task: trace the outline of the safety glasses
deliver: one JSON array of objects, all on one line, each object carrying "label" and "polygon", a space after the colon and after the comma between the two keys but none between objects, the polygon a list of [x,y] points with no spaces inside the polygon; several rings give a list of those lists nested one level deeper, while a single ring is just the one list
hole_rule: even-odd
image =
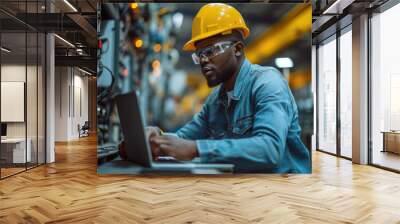
[{"label": "safety glasses", "polygon": [[200,61],[203,60],[207,60],[207,61],[215,57],[220,54],[224,53],[226,50],[227,49],[231,47],[234,43],[230,41],[222,41],[224,42],[219,42],[205,48],[199,50],[192,54],[192,57],[194,64],[200,64]]}]

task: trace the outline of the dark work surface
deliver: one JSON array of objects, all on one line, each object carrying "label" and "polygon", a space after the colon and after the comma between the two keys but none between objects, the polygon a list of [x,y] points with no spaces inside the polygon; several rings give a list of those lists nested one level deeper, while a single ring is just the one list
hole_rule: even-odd
[{"label": "dark work surface", "polygon": [[205,170],[201,169],[187,170],[171,170],[159,169],[147,168],[126,160],[122,160],[119,156],[117,158],[111,161],[102,163],[97,166],[97,174],[127,174],[131,175],[150,174],[172,175],[179,174],[177,175],[184,174],[227,174],[216,170]]},{"label": "dark work surface", "polygon": [[98,165],[97,169],[97,173],[100,174],[140,174],[144,172],[144,168],[143,167],[129,161],[125,160],[121,160],[121,159],[122,158],[118,157],[117,158],[111,161],[102,163],[103,164]]}]

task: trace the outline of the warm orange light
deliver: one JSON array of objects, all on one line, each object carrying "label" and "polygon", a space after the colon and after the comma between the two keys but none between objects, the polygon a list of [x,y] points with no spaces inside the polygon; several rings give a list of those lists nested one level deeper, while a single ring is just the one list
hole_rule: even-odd
[{"label": "warm orange light", "polygon": [[131,9],[137,9],[138,7],[138,3],[131,3],[130,5]]},{"label": "warm orange light", "polygon": [[137,48],[141,48],[143,45],[143,41],[140,39],[135,39],[134,42],[135,47]]},{"label": "warm orange light", "polygon": [[253,63],[258,63],[263,60],[268,59],[277,53],[284,48],[292,44],[304,35],[309,34],[312,28],[311,17],[312,19],[312,8],[311,4],[299,4],[286,14],[280,21],[276,23],[258,37],[247,46],[245,53],[248,60]]},{"label": "warm orange light", "polygon": [[160,53],[162,46],[161,48],[161,44],[155,44],[153,48],[154,51],[158,53],[159,51]]},{"label": "warm orange light", "polygon": [[152,63],[152,68],[155,70],[159,68],[160,66],[160,61],[158,60],[154,60]]}]

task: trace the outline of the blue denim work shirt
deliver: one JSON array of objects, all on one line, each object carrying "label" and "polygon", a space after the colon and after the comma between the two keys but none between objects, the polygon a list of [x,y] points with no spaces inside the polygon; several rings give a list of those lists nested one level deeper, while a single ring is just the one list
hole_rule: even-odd
[{"label": "blue denim work shirt", "polygon": [[254,64],[245,59],[242,64],[230,100],[227,100],[227,95],[222,84],[214,89],[207,99],[200,112],[194,115],[193,119],[175,133],[179,137],[196,141],[197,147],[201,162],[208,163],[230,163],[235,165],[234,172],[288,173],[311,173],[311,167],[310,152],[303,143],[300,138],[301,129],[298,120],[298,111],[294,98],[286,81],[278,70],[272,67],[265,67]]}]

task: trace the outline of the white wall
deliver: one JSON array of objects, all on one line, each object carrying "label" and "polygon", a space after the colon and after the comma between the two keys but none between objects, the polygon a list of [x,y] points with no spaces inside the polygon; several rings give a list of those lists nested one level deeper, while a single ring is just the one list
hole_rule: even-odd
[{"label": "white wall", "polygon": [[[80,75],[84,74],[79,71],[79,70],[75,70],[74,81],[73,86],[74,84],[74,93],[73,91],[74,97],[73,95],[74,101],[73,115],[72,124],[72,135],[74,136],[78,136],[78,130],[77,128],[78,124],[82,126],[86,120],[87,122],[88,120],[88,78]],[[79,72],[77,76],[76,72]]]},{"label": "white wall", "polygon": [[[36,109],[37,104],[36,85],[36,79],[32,76],[36,77],[36,66],[29,66],[25,67],[25,65],[11,64],[1,65],[1,81],[12,81],[25,82],[26,70],[28,73],[27,101],[27,105],[28,135],[29,138],[30,127],[32,127],[36,136],[36,122],[37,118]],[[25,122],[7,122],[7,137],[25,137]],[[6,110],[9,108],[1,108],[1,110]]]},{"label": "white wall", "polygon": [[55,106],[56,129],[55,138],[56,141],[67,141],[79,138],[78,128],[78,124],[82,126],[86,120],[88,122],[88,78],[84,76],[84,73],[80,72],[78,69],[70,67],[56,67],[56,83]]},{"label": "white wall", "polygon": [[68,110],[69,106],[68,102],[69,98],[68,93],[69,82],[68,71],[69,69],[66,67],[56,67],[55,70],[55,141],[68,141],[68,115],[69,117]]},{"label": "white wall", "polygon": [[[45,123],[44,116],[44,98],[43,79],[44,75],[40,66],[36,67],[31,65],[25,66],[25,64],[4,64],[1,68],[1,80],[14,82],[17,81],[26,83],[26,105],[22,109],[24,114],[26,109],[27,120],[24,122],[7,122],[7,138],[25,138],[25,134],[29,140],[32,153],[32,161],[35,162],[38,157],[39,159],[39,164],[44,162],[44,150],[45,145],[44,138],[45,133],[44,128]],[[1,108],[1,110],[10,110],[10,108]],[[38,152],[40,156],[36,156]],[[25,79],[27,76],[27,82]],[[6,95],[1,97],[7,97]]]},{"label": "white wall", "polygon": [[[25,65],[20,65],[16,64],[14,65],[2,65],[1,68],[1,80],[4,81],[18,81],[25,82],[25,78],[26,70]],[[10,122],[12,123],[7,123],[7,137],[25,137],[25,123],[23,122]],[[8,108],[1,108],[1,110],[5,110]]]}]

